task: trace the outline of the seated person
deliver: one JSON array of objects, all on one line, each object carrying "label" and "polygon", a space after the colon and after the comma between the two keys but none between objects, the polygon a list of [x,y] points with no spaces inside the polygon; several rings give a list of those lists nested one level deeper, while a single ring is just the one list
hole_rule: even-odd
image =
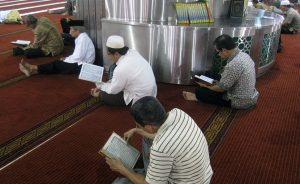
[{"label": "seated person", "polygon": [[[135,120],[137,128],[134,128],[124,134],[125,140],[129,140],[131,136],[135,133],[154,140],[153,143],[146,148],[144,146],[144,150],[151,150],[147,154],[146,160],[144,160],[145,171],[145,175],[137,173],[125,167],[121,161],[113,159],[106,158],[106,162],[112,170],[118,172],[126,177],[133,183],[147,183],[151,184],[166,183],[180,183],[185,184],[192,183],[203,184],[209,183],[213,173],[210,163],[208,145],[205,137],[201,130],[188,114],[181,110],[176,108],[173,109],[167,113],[164,108],[155,97],[148,96],[140,99],[132,105],[131,114]],[[113,182],[116,184],[119,182]]]},{"label": "seated person", "polygon": [[268,10],[271,11],[269,6],[268,6],[259,0],[253,0],[252,3],[253,1],[253,6],[258,9]]},{"label": "seated person", "polygon": [[255,68],[255,64],[249,55],[241,51],[237,48],[233,38],[229,36],[224,34],[216,38],[214,42],[215,47],[217,51],[222,59],[227,59],[227,63],[221,75],[220,81],[215,81],[214,85],[209,85],[201,83],[198,83],[200,87],[198,87],[194,93],[183,91],[183,97],[187,100],[196,101],[200,101],[217,105],[236,108],[237,109],[247,109],[255,106],[258,98],[259,94],[255,88],[256,79]]},{"label": "seated person", "polygon": [[22,19],[18,11],[16,10],[3,10],[5,11],[0,11],[0,23],[16,23],[23,24]]},{"label": "seated person", "polygon": [[103,102],[109,105],[126,106],[134,103],[139,99],[145,96],[156,96],[157,92],[157,88],[155,78],[151,67],[149,63],[136,51],[125,46],[124,39],[120,36],[113,35],[108,38],[106,43],[107,49],[107,53],[110,58],[116,66],[114,70],[112,75],[112,79],[107,82],[103,82],[96,84],[96,88],[91,89],[91,95],[95,97],[100,97]]},{"label": "seated person", "polygon": [[270,3],[266,1],[267,2],[257,0],[253,0],[253,6],[258,9],[262,9],[268,11],[280,14],[284,13],[281,10],[274,6],[268,4]]},{"label": "seated person", "polygon": [[30,76],[34,74],[58,74],[56,73],[65,74],[76,74],[80,72],[83,63],[88,63],[93,64],[95,60],[95,48],[92,41],[89,37],[84,31],[83,22],[82,20],[77,20],[79,21],[74,22],[71,26],[70,34],[75,38],[75,48],[73,54],[65,58],[60,59],[47,64],[37,65],[32,65],[23,61],[23,59],[19,65],[19,69],[27,76]]},{"label": "seated person", "polygon": [[286,12],[286,16],[282,24],[281,34],[282,33],[289,34],[293,34],[297,33],[300,28],[300,16],[298,12],[298,11],[291,7],[291,3],[287,0],[282,0],[284,1],[281,1],[280,7],[283,12]]},{"label": "seated person", "polygon": [[61,36],[55,25],[47,18],[46,17],[42,17],[38,19],[32,15],[28,15],[26,18],[26,23],[28,27],[32,28],[34,35],[34,39],[33,43],[23,48],[19,47],[13,49],[13,55],[24,55],[28,58],[32,58],[50,56],[55,56],[63,52],[64,46],[63,41]]},{"label": "seated person", "polygon": [[59,10],[48,10],[48,13],[53,14],[71,15],[73,15],[74,10],[76,5],[76,0],[67,0],[67,1],[64,8]]}]

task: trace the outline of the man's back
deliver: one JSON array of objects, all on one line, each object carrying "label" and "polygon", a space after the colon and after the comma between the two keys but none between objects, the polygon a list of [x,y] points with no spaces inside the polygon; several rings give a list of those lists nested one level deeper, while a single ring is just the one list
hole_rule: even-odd
[{"label": "man's back", "polygon": [[199,127],[196,124],[186,113],[178,109],[174,109],[170,111],[167,119],[159,129],[151,147],[150,162],[147,173],[146,180],[149,184],[156,183],[166,183],[167,180],[172,183],[197,184],[209,183],[213,172],[212,171],[209,158],[208,146],[205,138]]},{"label": "man's back", "polygon": [[237,50],[235,56],[230,60],[228,62],[224,69],[219,85],[223,89],[227,91],[226,96],[231,102],[232,107],[237,108],[248,108],[251,106],[255,105],[259,94],[255,88],[256,81],[255,66],[254,62],[248,54]]},{"label": "man's back", "polygon": [[135,50],[129,49],[125,56],[122,56],[117,63],[117,67],[114,71],[114,75],[112,80],[122,80],[124,85],[123,88],[125,101],[133,99],[133,103],[139,99],[145,96],[156,96],[156,84],[154,75],[151,67],[149,63]]}]

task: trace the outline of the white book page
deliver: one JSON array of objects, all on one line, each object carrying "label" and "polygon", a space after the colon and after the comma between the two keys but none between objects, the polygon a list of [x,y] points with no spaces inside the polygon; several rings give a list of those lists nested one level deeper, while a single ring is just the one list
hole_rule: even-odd
[{"label": "white book page", "polygon": [[116,159],[120,159],[124,165],[125,165],[129,168],[133,168],[138,159],[140,154],[139,151],[132,146],[128,144],[125,140],[120,137],[120,136],[113,132],[109,139],[102,149],[101,151]]},{"label": "white book page", "polygon": [[214,79],[212,79],[206,76],[202,75],[201,76],[195,75],[195,78],[197,78],[210,84],[213,84]]},{"label": "white book page", "polygon": [[14,44],[25,45],[29,45],[31,42],[27,40],[19,40],[15,41],[10,42]]},{"label": "white book page", "polygon": [[83,63],[82,66],[79,76],[79,80],[80,79],[96,83],[102,82],[102,78],[104,69],[103,67],[91,64]]}]

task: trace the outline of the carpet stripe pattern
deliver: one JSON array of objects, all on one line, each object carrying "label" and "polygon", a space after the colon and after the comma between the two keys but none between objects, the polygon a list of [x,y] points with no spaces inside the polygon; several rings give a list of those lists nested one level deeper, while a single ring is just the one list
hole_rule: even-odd
[{"label": "carpet stripe pattern", "polygon": [[50,136],[56,133],[61,130],[72,122],[74,122],[82,117],[89,112],[90,112],[101,105],[99,98],[90,97],[88,98],[55,116],[50,118],[34,127],[17,136],[5,143],[1,144],[0,149],[0,167],[7,163],[11,160],[23,153],[27,150],[27,151],[35,145],[43,140],[45,140]]}]

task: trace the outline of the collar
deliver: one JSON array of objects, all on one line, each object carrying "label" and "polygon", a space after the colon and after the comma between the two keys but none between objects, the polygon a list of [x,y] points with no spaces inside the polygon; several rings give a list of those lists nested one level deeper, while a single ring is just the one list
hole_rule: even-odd
[{"label": "collar", "polygon": [[234,59],[232,58],[234,58],[239,54],[240,50],[237,48],[235,48],[232,55],[227,59],[227,63],[228,63]]},{"label": "collar", "polygon": [[130,51],[130,49],[129,49],[126,54],[121,56],[115,64],[117,65],[121,64],[120,63]]}]

